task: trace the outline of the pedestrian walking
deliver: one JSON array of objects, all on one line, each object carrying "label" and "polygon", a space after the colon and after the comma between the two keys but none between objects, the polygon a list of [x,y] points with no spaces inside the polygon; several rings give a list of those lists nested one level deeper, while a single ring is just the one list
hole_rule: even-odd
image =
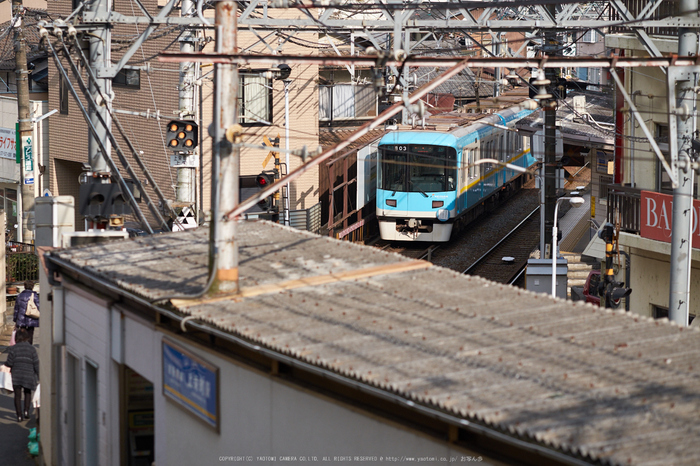
[{"label": "pedestrian walking", "polygon": [[[23,328],[27,330],[29,337],[28,341],[30,345],[33,345],[34,328],[39,326],[39,299],[38,294],[33,291],[35,284],[32,280],[28,280],[23,283],[25,288],[17,297],[14,309],[14,321],[17,329]],[[33,305],[29,303],[31,299]]]},{"label": "pedestrian walking", "polygon": [[[32,393],[37,387],[39,372],[39,363],[38,354],[36,348],[29,343],[29,334],[25,328],[21,328],[17,331],[16,338],[17,343],[13,346],[9,347],[7,359],[5,365],[11,368],[12,383],[14,394],[14,400],[18,423],[29,418],[32,398]],[[22,404],[21,397],[23,392],[24,394],[24,410],[22,410]]]}]

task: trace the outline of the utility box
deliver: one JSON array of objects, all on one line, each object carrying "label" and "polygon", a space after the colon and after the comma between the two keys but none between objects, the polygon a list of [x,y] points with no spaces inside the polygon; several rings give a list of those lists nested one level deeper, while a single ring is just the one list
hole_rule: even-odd
[{"label": "utility box", "polygon": [[53,197],[46,196],[35,198],[35,244],[38,246],[61,247],[61,239],[64,234],[74,232],[75,206],[74,198],[71,196],[57,196]]},{"label": "utility box", "polygon": [[[552,291],[552,259],[529,259],[527,264],[526,275],[526,290],[533,291],[539,293],[545,293],[551,295]],[[556,279],[556,296],[563,299],[567,299],[567,289],[568,281],[567,277],[568,271],[568,261],[564,258],[557,258],[556,263],[555,275]]]}]

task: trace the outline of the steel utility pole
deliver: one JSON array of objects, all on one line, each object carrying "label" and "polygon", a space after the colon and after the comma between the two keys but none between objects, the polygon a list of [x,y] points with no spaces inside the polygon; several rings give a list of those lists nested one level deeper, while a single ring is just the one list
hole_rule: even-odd
[{"label": "steel utility pole", "polygon": [[[677,174],[678,186],[673,189],[672,230],[670,276],[669,319],[681,325],[688,326],[690,273],[692,255],[693,195],[694,171],[691,166],[692,158],[691,144],[696,126],[696,95],[697,77],[695,73],[688,72],[683,76],[685,80],[677,80],[677,86],[669,86],[669,93],[675,91],[676,109],[686,109],[682,112],[676,112],[678,116],[670,115],[670,118],[676,118],[678,135],[670,134],[670,138],[677,136],[678,151],[677,156],[677,168],[673,167]],[[679,28],[678,56],[698,56],[698,30],[694,28]],[[678,12],[698,12],[698,0],[680,0]]]},{"label": "steel utility pole", "polygon": [[[554,98],[543,101],[545,115],[544,128],[544,179],[545,203],[544,208],[545,219],[544,244],[550,246],[550,258],[555,257],[556,251],[551,250],[552,240],[551,240],[554,221],[555,206],[557,201],[556,192],[556,95],[554,91],[557,81],[557,74],[555,68],[547,68],[544,75],[550,82],[550,92]],[[556,33],[549,30],[544,35],[543,51],[549,56],[557,56],[557,46]],[[547,4],[547,9],[552,17],[556,17],[555,4]],[[546,251],[541,251],[540,257],[544,258]]]},{"label": "steel utility pole", "polygon": [[[110,170],[105,159],[111,156],[111,144],[104,144],[105,154],[100,151],[100,141],[108,141],[108,131],[111,126],[112,120],[110,111],[112,107],[112,77],[104,77],[111,66],[111,29],[106,26],[100,27],[95,27],[87,37],[89,41],[89,55],[90,65],[97,79],[90,80],[90,92],[94,100],[100,104],[95,108],[90,106],[91,119],[98,135],[97,139],[90,132],[88,140],[88,154],[91,170],[104,175],[99,178],[106,183],[110,182],[109,174]],[[101,0],[85,4],[85,9],[97,16],[108,18],[112,9],[112,0]],[[101,124],[98,114],[100,114],[105,123],[106,127]]]},{"label": "steel utility pole", "polygon": [[20,241],[32,243],[34,239],[34,233],[29,227],[28,222],[33,215],[35,194],[34,185],[34,165],[32,139],[32,125],[30,117],[29,105],[28,72],[26,53],[26,42],[23,31],[23,7],[22,0],[12,0],[12,15],[16,18],[14,33],[15,56],[18,114],[19,140],[15,142],[19,146],[20,158],[20,172],[21,220],[21,236]]},{"label": "steel utility pole", "polygon": [[[195,198],[197,156],[193,153],[187,157],[187,161],[184,166],[177,166],[176,205],[179,208],[187,207],[196,215]],[[195,67],[193,62],[181,62],[179,66],[179,118],[183,120],[195,120]],[[195,35],[191,29],[186,29],[180,38],[180,51],[184,53],[191,53],[195,51]],[[190,0],[182,0],[181,7],[181,17],[186,17],[194,11],[194,3]]]},{"label": "steel utility pole", "polygon": [[[239,205],[239,179],[240,147],[236,145],[241,141],[242,128],[238,123],[238,109],[237,100],[239,81],[237,64],[216,63],[215,68],[215,95],[213,125],[212,202],[211,243],[210,262],[215,279],[211,290],[215,292],[238,292],[238,251],[235,239],[235,219],[225,219],[225,214]],[[236,54],[237,16],[237,4],[229,0],[216,2],[216,51],[220,54]]]}]

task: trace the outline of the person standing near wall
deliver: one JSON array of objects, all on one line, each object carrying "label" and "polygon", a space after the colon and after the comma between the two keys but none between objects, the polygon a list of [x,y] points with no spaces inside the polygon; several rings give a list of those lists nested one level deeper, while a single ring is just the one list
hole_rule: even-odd
[{"label": "person standing near wall", "polygon": [[[29,412],[31,407],[32,393],[37,387],[39,371],[39,362],[37,350],[29,343],[29,336],[28,331],[24,328],[20,328],[17,332],[16,337],[17,343],[13,346],[9,347],[7,359],[5,365],[11,368],[12,382],[14,394],[14,400],[18,423],[29,418]],[[22,411],[22,404],[21,400],[22,392],[24,392],[24,411]]]},{"label": "person standing near wall", "polygon": [[30,299],[33,299],[37,309],[39,308],[39,296],[33,290],[35,284],[32,280],[28,280],[23,283],[25,288],[17,297],[14,309],[14,320],[17,330],[25,328],[29,336],[28,341],[30,345],[33,345],[34,328],[39,326],[39,318],[31,317],[27,315],[27,310]]}]

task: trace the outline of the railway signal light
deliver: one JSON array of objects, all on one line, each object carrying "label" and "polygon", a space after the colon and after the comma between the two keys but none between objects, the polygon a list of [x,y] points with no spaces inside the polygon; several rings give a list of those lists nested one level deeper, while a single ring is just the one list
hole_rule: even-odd
[{"label": "railway signal light", "polygon": [[198,126],[194,121],[186,120],[173,120],[168,123],[166,138],[169,149],[180,152],[181,151],[192,151],[198,144]]},{"label": "railway signal light", "polygon": [[621,303],[621,299],[625,298],[631,294],[632,288],[626,288],[624,282],[618,282],[614,280],[614,272],[612,260],[614,251],[613,249],[616,236],[614,226],[610,223],[606,223],[597,235],[606,242],[606,259],[604,280],[599,284],[599,295],[605,299],[605,308],[617,308]]},{"label": "railway signal light", "polygon": [[256,183],[259,188],[266,188],[270,185],[274,183],[274,177],[272,173],[266,172],[261,172],[256,178]]},{"label": "railway signal light", "polygon": [[[257,185],[260,189],[266,188],[273,184],[275,180],[273,172],[265,171],[257,175],[255,180]],[[261,210],[268,211],[272,208],[273,204],[273,196],[271,195],[258,202],[258,206]]]}]

